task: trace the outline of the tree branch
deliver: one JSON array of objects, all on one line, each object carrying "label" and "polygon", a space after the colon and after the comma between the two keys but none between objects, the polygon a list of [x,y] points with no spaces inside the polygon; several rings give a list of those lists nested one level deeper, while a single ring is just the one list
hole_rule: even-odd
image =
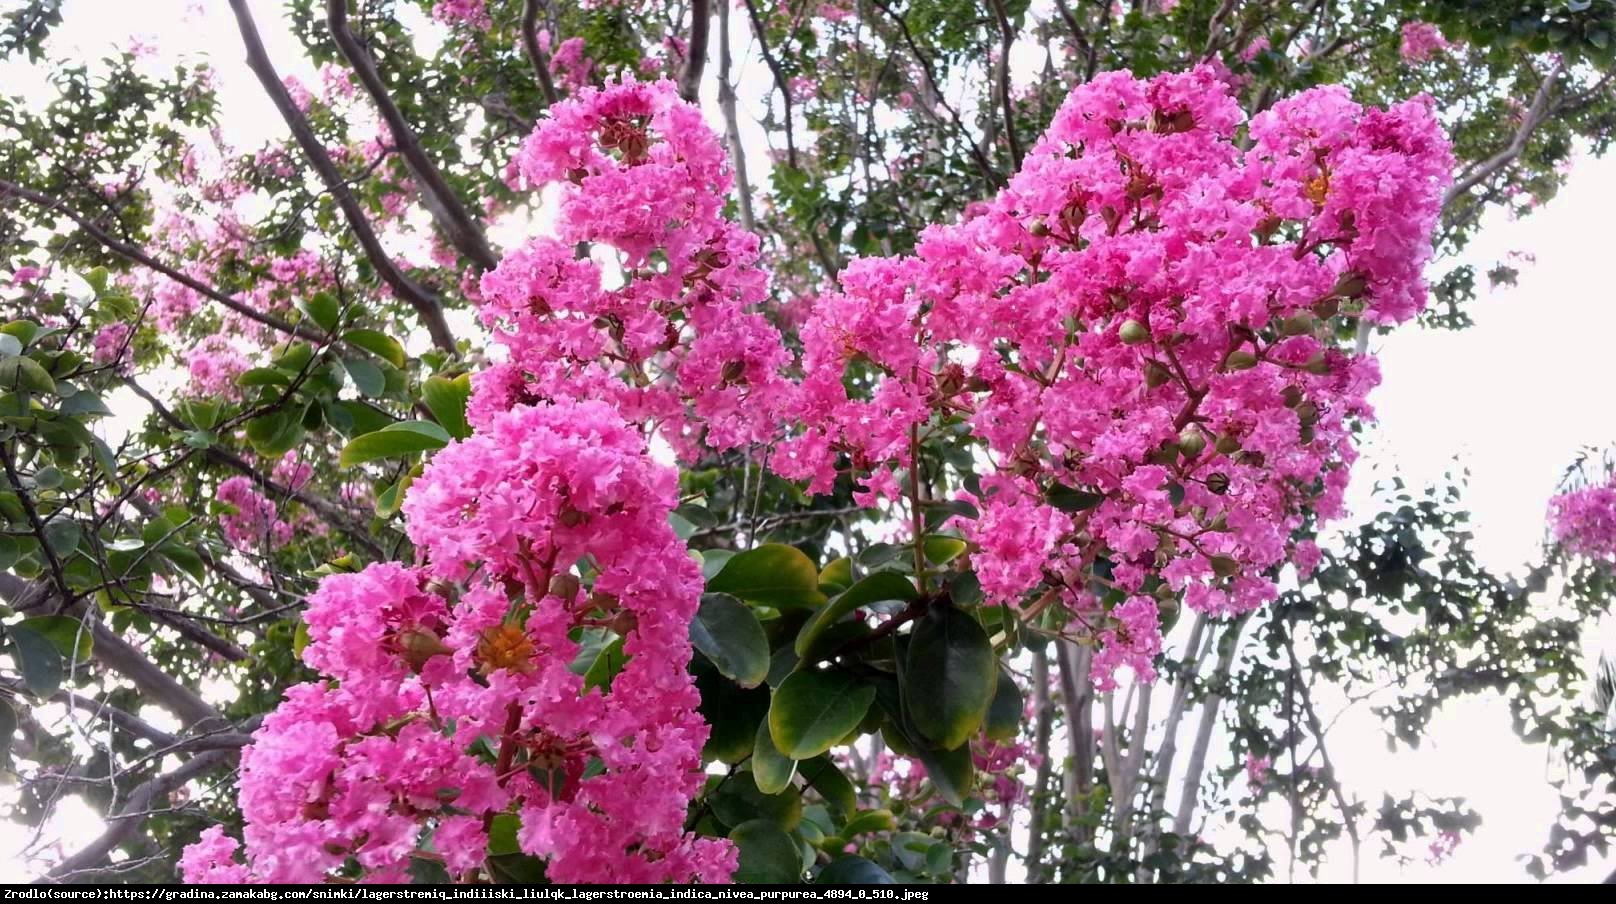
[{"label": "tree branch", "polygon": [[108,817],[108,827],[100,836],[78,852],[59,863],[46,874],[45,881],[58,882],[71,878],[75,873],[97,866],[134,833],[151,813],[154,803],[210,770],[226,763],[239,752],[236,748],[207,751],[195,756],[171,772],[160,775],[139,786],[134,790],[118,813]]},{"label": "tree branch", "polygon": [[248,64],[288,125],[304,154],[336,201],[357,240],[380,277],[397,295],[413,308],[438,348],[451,353],[455,352],[455,340],[444,318],[442,305],[438,298],[403,272],[384,251],[368,219],[305,116],[296,106],[268,56],[246,0],[229,0],[246,48]]},{"label": "tree branch", "polygon": [[1445,209],[1453,202],[1515,160],[1524,150],[1532,134],[1553,111],[1550,101],[1554,86],[1564,69],[1564,60],[1556,61],[1548,73],[1541,79],[1531,104],[1523,116],[1521,123],[1509,144],[1494,155],[1476,165],[1456,180],[1444,195],[1442,205]]},{"label": "tree branch", "polygon": [[1020,170],[1023,157],[1022,147],[1016,133],[1010,87],[1010,55],[1015,35],[1002,0],[991,0],[1001,36],[1001,46],[998,91],[1007,142],[1015,169]]},{"label": "tree branch", "polygon": [[686,62],[679,78],[679,94],[685,101],[694,103],[698,100],[700,84],[707,59],[711,15],[710,0],[693,0],[691,10],[690,38],[687,45]]},{"label": "tree branch", "polygon": [[347,0],[327,0],[327,23],[337,47],[352,68],[386,124],[401,156],[421,189],[423,198],[434,219],[456,249],[481,270],[493,270],[499,261],[490,248],[482,230],[444,180],[440,171],[427,156],[418,136],[410,126],[389,93],[367,49],[363,47],[348,26]]},{"label": "tree branch", "polygon": [[549,69],[549,62],[538,40],[538,22],[541,10],[542,0],[524,0],[523,13],[521,24],[521,34],[524,50],[534,70],[541,93],[544,97],[547,105],[553,105],[559,101],[559,96]]}]

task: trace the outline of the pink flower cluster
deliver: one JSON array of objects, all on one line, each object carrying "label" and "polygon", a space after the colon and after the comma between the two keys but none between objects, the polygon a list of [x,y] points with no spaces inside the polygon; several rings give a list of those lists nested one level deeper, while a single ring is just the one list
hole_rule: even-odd
[{"label": "pink flower cluster", "polygon": [[1438,53],[1455,46],[1445,38],[1435,24],[1416,20],[1403,25],[1401,32],[1400,54],[1406,62],[1419,63],[1428,61]]},{"label": "pink flower cluster", "polygon": [[847,469],[865,487],[861,500],[895,499],[918,444],[951,441],[964,428],[985,446],[988,471],[972,500],[981,516],[956,523],[975,548],[971,561],[991,602],[1020,603],[1038,592],[1064,600],[1088,632],[1121,647],[1095,658],[1098,681],[1124,661],[1140,669],[1161,643],[1148,602],[1130,602],[1091,622],[1096,582],[1124,597],[1151,593],[1164,581],[1194,609],[1215,614],[1246,611],[1275,597],[1270,571],[1283,562],[1305,508],[1326,519],[1339,513],[1352,452],[1350,424],[1370,413],[1364,394],[1379,380],[1375,362],[1338,351],[1334,337],[1342,321],[1402,322],[1426,302],[1421,272],[1452,156],[1427,99],[1366,111],[1339,88],[1316,88],[1281,102],[1249,123],[1250,150],[1234,143],[1243,112],[1212,67],[1145,80],[1110,72],[1073,92],[1003,193],[956,225],[929,227],[911,256],[854,260],[840,275],[840,291],[820,295],[803,331],[803,383],[789,410],[797,429],[771,457],[772,467],[822,493]]},{"label": "pink flower cluster", "polygon": [[[509,360],[479,374],[470,416],[479,425],[516,402],[577,398],[606,399],[630,421],[657,427],[682,456],[691,460],[703,445],[719,450],[772,439],[790,385],[780,373],[791,357],[779,334],[759,310],[767,295],[767,275],[757,266],[758,239],[721,216],[731,177],[723,147],[696,107],[682,102],[667,81],[582,90],[572,101],[558,105],[525,143],[515,167],[528,186],[562,185],[558,238],[539,237],[511,252],[482,281],[482,319],[509,350]],[[608,258],[622,285],[607,289],[601,264],[573,253],[582,242]]]},{"label": "pink flower cluster", "polygon": [[1616,478],[1610,482],[1564,493],[1551,500],[1549,518],[1551,533],[1554,539],[1570,553],[1610,564],[1616,565]]},{"label": "pink flower cluster", "polygon": [[[517,406],[490,419],[475,436],[440,451],[413,486],[404,505],[409,533],[428,563],[414,568],[385,562],[326,579],[308,602],[306,663],[331,680],[294,687],[242,755],[241,790],[246,864],[236,863],[234,843],[215,832],[185,853],[186,881],[317,882],[347,869],[366,881],[406,882],[412,859],[433,859],[457,879],[473,878],[504,851],[491,849],[490,835],[510,830],[520,851],[543,860],[553,882],[639,882],[726,880],[736,864],[729,842],[688,835],[683,827],[689,802],[702,786],[700,752],[708,730],[697,714],[698,696],[685,668],[692,653],[687,631],[701,595],[702,574],[666,521],[677,497],[675,472],[648,459],[644,438],[601,401]],[[623,663],[608,687],[570,666],[589,663],[579,632],[604,644],[616,638]]]},{"label": "pink flower cluster", "polygon": [[437,0],[431,10],[432,17],[437,21],[447,24],[462,24],[484,32],[491,27],[492,21],[486,7],[486,0]]},{"label": "pink flower cluster", "polygon": [[228,541],[239,550],[257,553],[265,553],[284,546],[292,539],[292,526],[280,519],[277,505],[262,495],[251,479],[245,476],[236,476],[223,481],[218,488],[216,495],[217,500],[232,509],[219,516],[219,523]]}]

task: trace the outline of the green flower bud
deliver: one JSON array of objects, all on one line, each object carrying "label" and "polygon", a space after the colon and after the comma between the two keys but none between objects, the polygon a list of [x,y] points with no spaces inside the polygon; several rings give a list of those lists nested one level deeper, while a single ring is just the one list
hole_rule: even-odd
[{"label": "green flower bud", "polygon": [[1134,319],[1125,320],[1119,330],[1119,337],[1124,344],[1131,345],[1137,345],[1148,341],[1151,334],[1145,325]]}]

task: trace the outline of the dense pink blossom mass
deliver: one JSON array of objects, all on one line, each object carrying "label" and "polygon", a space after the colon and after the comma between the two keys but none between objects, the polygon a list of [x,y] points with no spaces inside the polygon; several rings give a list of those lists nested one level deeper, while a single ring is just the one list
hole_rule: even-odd
[{"label": "dense pink blossom mass", "polygon": [[[1121,666],[1150,682],[1162,642],[1157,603],[1167,589],[1212,616],[1246,611],[1275,598],[1274,572],[1291,554],[1310,567],[1318,551],[1291,541],[1306,516],[1336,516],[1376,364],[1337,348],[1356,318],[1384,325],[1411,318],[1426,302],[1421,270],[1452,158],[1427,100],[1365,110],[1339,88],[1311,89],[1248,122],[1249,150],[1236,142],[1244,117],[1218,70],[1205,66],[1148,80],[1109,72],[1073,92],[1005,190],[959,223],[927,229],[913,255],[855,260],[811,306],[798,359],[760,309],[770,293],[756,239],[721,214],[731,177],[720,139],[667,82],[588,89],[553,107],[511,166],[516,185],[561,187],[557,235],[517,246],[481,282],[481,316],[508,355],[476,376],[469,414],[475,434],[435,454],[402,506],[417,565],[381,564],[327,578],[308,604],[305,662],[325,678],[293,688],[242,756],[243,847],[213,831],[184,855],[185,878],[314,882],[338,873],[374,881],[405,881],[413,858],[432,858],[458,879],[496,868],[506,835],[559,882],[723,881],[737,862],[730,842],[685,833],[686,809],[702,785],[700,752],[707,734],[686,664],[703,577],[666,519],[678,500],[675,472],[647,456],[648,437],[659,434],[688,462],[706,451],[769,444],[771,468],[819,493],[850,472],[862,504],[902,503],[901,477],[921,444],[979,443],[987,471],[965,496],[980,515],[956,520],[989,603],[1021,607],[1064,605],[1093,644],[1096,687],[1110,689]],[[614,677],[583,672],[602,646],[618,642],[624,663]],[[243,534],[275,519],[242,500]],[[1109,607],[1093,590],[1098,581],[1121,594]]]},{"label": "dense pink blossom mass", "polygon": [[[972,500],[981,514],[956,523],[976,548],[971,560],[990,602],[1021,605],[1036,593],[1059,597],[1103,646],[1094,659],[1095,681],[1105,689],[1122,663],[1148,680],[1161,640],[1149,594],[1164,582],[1193,609],[1215,615],[1250,610],[1276,596],[1268,572],[1286,559],[1305,510],[1324,520],[1339,514],[1352,459],[1351,425],[1372,413],[1364,398],[1380,377],[1373,359],[1343,353],[1333,339],[1345,320],[1397,323],[1419,312],[1427,299],[1421,273],[1451,162],[1449,147],[1426,98],[1378,111],[1361,108],[1339,87],[1313,89],[1279,103],[1250,122],[1251,149],[1242,152],[1234,140],[1243,114],[1216,70],[1203,67],[1146,81],[1113,71],[1072,92],[1005,192],[960,224],[929,228],[912,256],[855,259],[840,276],[840,291],[821,296],[802,332],[804,381],[791,413],[800,427],[770,461],[779,472],[826,491],[846,461],[871,497],[898,500],[916,446],[964,426],[988,447],[989,468]],[[1098,562],[1129,601],[1106,614],[1090,590]],[[849,369],[855,362],[874,367],[875,379],[850,389]]]},{"label": "dense pink blossom mass", "polygon": [[1616,478],[1609,482],[1565,493],[1551,500],[1549,522],[1554,539],[1573,554],[1616,565]]}]

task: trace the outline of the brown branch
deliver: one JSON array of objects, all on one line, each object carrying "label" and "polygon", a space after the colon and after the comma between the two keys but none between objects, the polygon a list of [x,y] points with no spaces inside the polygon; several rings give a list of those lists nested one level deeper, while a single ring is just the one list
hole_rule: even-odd
[{"label": "brown branch", "polygon": [[883,11],[894,21],[905,44],[920,64],[931,93],[944,108],[962,138],[967,144],[971,157],[990,184],[998,186],[1003,185],[1005,180],[992,166],[981,149],[970,135],[957,110],[949,103],[938,85],[931,60],[920,47],[907,25],[906,19],[894,11],[889,4],[880,0],[873,0],[875,6]]},{"label": "brown branch", "polygon": [[451,353],[455,351],[455,340],[444,318],[442,304],[436,296],[405,274],[385,252],[370,222],[307,119],[295,104],[269,58],[246,0],[229,0],[247,51],[247,63],[280,113],[306,157],[336,201],[357,240],[380,277],[397,295],[413,308],[438,348]]},{"label": "brown branch", "polygon": [[1541,80],[1530,105],[1509,144],[1491,157],[1479,163],[1457,179],[1444,195],[1442,204],[1444,208],[1515,160],[1525,149],[1533,132],[1554,112],[1550,100],[1554,86],[1564,69],[1564,60],[1559,60]]},{"label": "brown branch", "polygon": [[1001,35],[1001,46],[998,91],[1007,142],[1015,169],[1020,170],[1023,157],[1023,151],[1015,130],[1010,80],[1010,54],[1014,42],[1015,34],[1002,0],[992,0],[992,5]]},{"label": "brown branch", "polygon": [[711,15],[710,0],[693,0],[691,10],[690,38],[687,45],[686,62],[679,78],[679,94],[685,101],[694,103],[698,100],[700,85],[707,58]]},{"label": "brown branch", "polygon": [[765,26],[755,0],[744,0],[759,45],[760,53],[771,73],[775,83],[782,96],[784,107],[784,128],[787,147],[787,163],[793,169],[798,169],[797,152],[795,146],[792,119],[792,99],[789,83],[779,62],[771,50],[768,41]]},{"label": "brown branch", "polygon": [[159,775],[136,788],[116,815],[108,816],[108,828],[87,846],[55,866],[44,877],[44,881],[59,882],[70,878],[76,873],[93,868],[102,862],[137,830],[151,813],[153,806],[174,791],[214,768],[225,764],[239,752],[236,748],[207,751],[195,756],[171,772]]},{"label": "brown branch", "polygon": [[282,333],[313,341],[321,341],[326,338],[323,334],[264,313],[155,259],[136,246],[117,239],[84,217],[67,208],[63,201],[0,178],[0,196],[13,196],[67,217],[109,251],[125,259],[142,265],[159,273],[249,319]]},{"label": "brown branch", "polygon": [[386,124],[401,156],[421,189],[422,197],[434,219],[456,249],[481,270],[492,270],[499,264],[479,224],[472,218],[424,150],[418,136],[410,126],[388,91],[369,52],[359,41],[348,26],[347,0],[327,0],[327,23],[337,47],[352,68]]},{"label": "brown branch", "polygon": [[559,96],[550,72],[548,59],[539,43],[537,27],[543,0],[524,0],[523,13],[521,24],[521,34],[524,50],[533,68],[541,93],[544,97],[547,105],[553,105],[559,101]]},{"label": "brown branch", "polygon": [[719,83],[719,104],[725,123],[725,137],[728,144],[735,176],[738,206],[742,227],[749,232],[755,231],[755,221],[752,198],[744,151],[740,137],[736,95],[731,80],[733,62],[729,31],[729,18],[730,4],[727,0],[718,6],[720,60]]}]

